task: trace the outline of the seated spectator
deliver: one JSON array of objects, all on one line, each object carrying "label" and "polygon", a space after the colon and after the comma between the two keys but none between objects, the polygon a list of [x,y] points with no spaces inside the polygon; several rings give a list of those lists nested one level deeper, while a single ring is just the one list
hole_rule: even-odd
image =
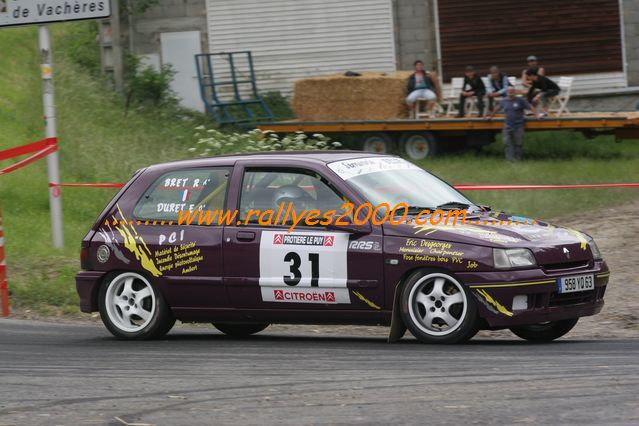
[{"label": "seated spectator", "polygon": [[437,97],[435,84],[428,74],[428,73],[424,71],[424,63],[420,59],[414,62],[415,72],[408,78],[408,95],[406,99],[406,103],[409,111],[409,117],[412,117],[414,106],[418,99],[423,99],[427,101],[427,112],[431,113],[436,104]]},{"label": "seated spectator", "polygon": [[489,105],[488,106],[491,112],[494,108],[494,99],[497,97],[504,97],[510,84],[508,80],[508,77],[505,73],[501,72],[497,66],[492,66],[490,69],[490,73],[488,76],[488,87],[486,87]]},{"label": "seated spectator", "polygon": [[465,107],[466,99],[475,96],[477,99],[477,104],[479,111],[479,115],[483,117],[484,109],[484,98],[486,91],[486,89],[482,80],[475,72],[474,68],[471,66],[467,66],[465,70],[465,74],[463,86],[459,101],[459,112],[458,117],[464,117],[465,113]]},{"label": "seated spectator", "polygon": [[560,91],[560,89],[558,85],[550,79],[542,75],[538,75],[538,68],[531,68],[526,71],[527,78],[532,81],[532,84],[529,91],[535,91],[532,96],[531,104],[537,106],[541,101],[541,111],[538,116],[542,118],[547,115],[547,111],[549,100],[558,95]]},{"label": "seated spectator", "polygon": [[527,67],[522,71],[522,75],[521,79],[524,90],[528,90],[527,98],[528,102],[532,102],[532,98],[534,95],[534,91],[529,90],[532,85],[532,81],[531,81],[526,74],[527,70],[531,68],[538,68],[538,75],[545,76],[545,69],[539,66],[537,56],[532,55],[527,58]]}]

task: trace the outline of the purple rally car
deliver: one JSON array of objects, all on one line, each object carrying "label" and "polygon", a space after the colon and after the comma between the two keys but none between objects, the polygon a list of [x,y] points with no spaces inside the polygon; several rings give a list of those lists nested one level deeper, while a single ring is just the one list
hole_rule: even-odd
[{"label": "purple rally car", "polygon": [[[603,298],[610,273],[593,239],[579,231],[512,216],[478,206],[443,181],[399,157],[358,152],[338,151],[331,152],[281,153],[227,156],[155,165],[139,171],[111,201],[82,242],[81,265],[76,281],[82,312],[99,311],[105,325],[116,337],[130,339],[158,338],[169,331],[177,319],[186,322],[212,322],[216,328],[229,335],[251,335],[274,323],[352,324],[391,325],[389,341],[400,339],[407,329],[422,342],[453,343],[469,340],[481,329],[509,329],[524,340],[549,341],[568,333],[582,316],[597,314],[603,307]],[[289,225],[260,225],[257,217],[245,220],[250,210],[275,211],[286,203],[300,210],[339,211],[346,200],[357,206],[367,203],[407,204],[405,220],[377,224],[351,216],[346,224],[300,225],[289,233]],[[238,212],[231,224],[178,224],[180,212],[218,211]],[[466,224],[414,223],[421,210],[466,211]]]}]

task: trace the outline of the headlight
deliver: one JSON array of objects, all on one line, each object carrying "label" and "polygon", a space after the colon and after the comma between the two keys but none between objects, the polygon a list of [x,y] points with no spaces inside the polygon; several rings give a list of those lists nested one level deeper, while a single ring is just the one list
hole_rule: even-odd
[{"label": "headlight", "polygon": [[601,260],[602,256],[600,251],[597,245],[594,240],[595,239],[591,239],[588,243],[588,244],[593,255],[593,259],[596,260]]},{"label": "headlight", "polygon": [[521,248],[515,249],[493,249],[494,267],[501,269],[531,266],[536,266],[536,261],[534,255],[529,249]]}]

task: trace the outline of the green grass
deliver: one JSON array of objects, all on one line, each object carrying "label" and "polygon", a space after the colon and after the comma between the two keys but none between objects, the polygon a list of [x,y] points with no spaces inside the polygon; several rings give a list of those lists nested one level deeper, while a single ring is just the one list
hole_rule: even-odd
[{"label": "green grass", "polygon": [[[87,29],[77,24],[53,25],[55,81],[62,178],[62,182],[125,182],[136,169],[154,163],[188,158],[187,148],[193,143],[194,121],[172,118],[164,111],[142,111],[134,109],[125,116],[122,99],[104,86],[103,82],[70,61],[63,39],[73,37],[73,31]],[[114,194],[113,189],[62,189],[66,246],[58,251],[51,247],[47,189],[46,162],[40,161],[16,172],[0,177],[0,204],[3,208],[9,284],[13,292],[12,304],[47,314],[78,312],[73,276],[78,268],[79,243],[103,207]],[[422,166],[452,183],[552,183],[639,182],[639,142],[616,143],[606,136],[590,140],[570,132],[527,134],[525,146],[526,161],[515,165],[504,162],[499,142],[479,153],[453,153],[421,162]],[[11,53],[0,56],[0,150],[41,139],[43,135],[42,109],[36,32],[34,28],[5,29],[0,32],[0,51]],[[474,200],[497,208],[535,217],[554,217],[623,202],[639,196],[638,189],[600,190],[509,191],[468,193]],[[91,63],[91,53],[83,52],[84,61]],[[277,115],[289,114],[284,105]]]},{"label": "green grass", "polygon": [[[485,148],[479,153],[452,153],[419,162],[421,166],[451,183],[465,184],[563,184],[639,182],[639,141],[615,142],[612,137],[602,136],[592,139],[587,139],[577,132],[564,131],[560,132],[530,132],[526,135],[524,145],[524,161],[513,164],[504,161],[501,140]],[[508,191],[466,191],[467,195],[475,202],[515,213],[542,218],[551,218],[622,203],[639,197],[639,188],[607,189],[567,189]]]}]

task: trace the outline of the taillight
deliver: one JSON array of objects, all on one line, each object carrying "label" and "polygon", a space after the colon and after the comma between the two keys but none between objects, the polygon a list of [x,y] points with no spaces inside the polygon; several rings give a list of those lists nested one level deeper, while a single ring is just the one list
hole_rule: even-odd
[{"label": "taillight", "polygon": [[80,257],[81,265],[81,269],[84,270],[90,270],[93,268],[92,267],[89,256],[89,247],[83,245],[81,248]]}]

